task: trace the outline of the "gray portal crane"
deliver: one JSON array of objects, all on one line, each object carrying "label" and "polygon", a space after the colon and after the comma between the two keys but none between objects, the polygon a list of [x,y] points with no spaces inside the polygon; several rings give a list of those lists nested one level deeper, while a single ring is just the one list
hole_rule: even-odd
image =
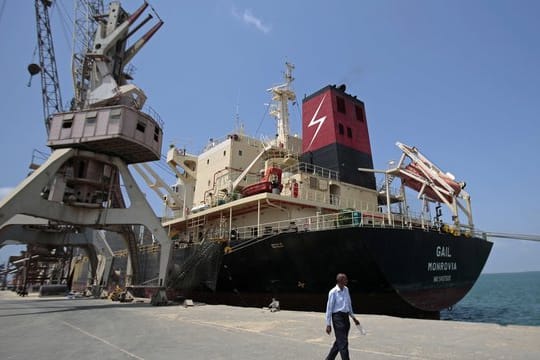
[{"label": "gray portal crane", "polygon": [[34,63],[28,66],[28,70],[32,76],[41,73],[41,86],[43,105],[43,111],[46,130],[48,135],[50,126],[49,125],[51,116],[55,113],[62,112],[62,102],[53,41],[49,17],[49,9],[52,5],[52,0],[35,0],[36,25],[37,33],[39,56],[39,65]]},{"label": "gray portal crane", "polygon": [[[132,226],[143,225],[161,245],[160,270],[155,282],[161,286],[165,286],[171,247],[171,241],[128,169],[128,164],[156,160],[160,158],[162,139],[162,121],[142,112],[146,97],[142,89],[130,83],[131,77],[125,70],[127,65],[164,23],[146,1],[134,12],[130,14],[122,8],[119,2],[111,2],[108,12],[103,14],[101,1],[77,0],[72,70],[74,78],[75,97],[70,110],[62,111],[59,96],[54,97],[56,104],[50,107],[49,97],[44,97],[48,145],[53,151],[50,157],[24,180],[10,195],[0,201],[0,248],[8,237],[30,241],[33,229],[41,234],[53,229],[51,225],[58,224],[62,227],[74,227],[80,230],[104,230],[123,234],[127,243],[129,255],[125,285],[137,283],[137,245]],[[59,85],[56,69],[50,24],[48,11],[52,4],[52,0],[35,0],[38,17],[38,42],[43,65],[32,65],[31,74],[39,73],[48,80],[54,78],[54,87],[43,86],[44,96],[52,89],[59,94]],[[128,39],[154,17],[150,14],[136,25],[138,19],[149,6],[158,19],[157,23],[128,48]],[[31,222],[38,222],[39,228],[27,226]],[[129,200],[129,207],[124,199],[123,188]]]}]

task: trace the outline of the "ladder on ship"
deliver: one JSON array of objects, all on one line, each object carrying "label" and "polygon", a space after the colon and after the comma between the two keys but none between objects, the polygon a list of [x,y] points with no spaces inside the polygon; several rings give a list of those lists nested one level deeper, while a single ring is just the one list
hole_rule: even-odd
[{"label": "ladder on ship", "polygon": [[380,193],[378,194],[385,195],[385,197],[387,192],[390,192],[390,185],[393,181],[395,179],[395,175],[391,174],[389,174],[385,179],[385,180],[380,187],[378,191]]},{"label": "ladder on ship", "polygon": [[[188,289],[197,286],[202,282],[208,287],[215,291],[217,274],[220,267],[223,256],[223,246],[221,242],[210,240],[206,234],[195,252],[181,265],[180,269],[174,277],[170,281],[169,286],[184,289]],[[207,265],[206,269],[200,267],[205,265]]]},{"label": "ladder on ship", "polygon": [[203,227],[206,223],[206,216],[199,216],[188,220],[187,227],[189,229]]},{"label": "ladder on ship", "polygon": [[236,245],[229,248],[227,252],[228,253],[230,253],[241,250],[256,244],[267,240],[271,238],[275,237],[280,233],[273,233],[260,237],[254,238],[247,240],[243,241]]}]

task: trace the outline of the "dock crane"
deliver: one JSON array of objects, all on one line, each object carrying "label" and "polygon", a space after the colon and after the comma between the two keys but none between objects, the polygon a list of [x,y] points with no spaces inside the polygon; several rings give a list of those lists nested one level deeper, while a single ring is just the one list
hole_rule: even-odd
[{"label": "dock crane", "polygon": [[[90,64],[86,55],[92,49],[94,37],[98,26],[98,20],[103,19],[104,5],[102,0],[76,0],[75,5],[73,34],[72,45],[72,74],[74,94],[70,110],[83,109],[90,78],[89,70]],[[53,114],[64,110],[61,94],[49,14],[49,10],[53,4],[53,0],[35,0],[36,25],[39,55],[39,64],[33,63],[27,67],[31,77],[37,74],[41,74],[41,84],[44,116],[47,133],[49,133],[49,120]]]},{"label": "dock crane", "polygon": [[52,5],[52,0],[35,0],[36,25],[37,33],[39,56],[39,64],[32,63],[28,66],[28,70],[31,76],[41,73],[41,86],[43,105],[43,111],[46,130],[48,135],[50,126],[49,124],[51,116],[55,113],[63,112],[62,102],[53,41],[49,15],[49,9]]},{"label": "dock crane", "polygon": [[[72,228],[86,231],[105,230],[123,234],[127,243],[131,274],[126,276],[126,283],[136,283],[138,269],[137,244],[132,225],[142,225],[154,234],[161,246],[162,258],[160,262],[159,285],[165,285],[170,248],[170,240],[131,175],[126,165],[159,159],[162,139],[162,121],[142,112],[146,97],[142,90],[129,82],[131,76],[123,69],[164,23],[146,1],[133,13],[126,12],[118,1],[112,2],[107,12],[103,12],[102,1],[76,0],[72,65],[75,95],[69,109],[63,110],[49,15],[53,0],[35,0],[40,63],[29,66],[30,75],[41,73],[44,113],[49,147],[54,150],[46,162],[37,168],[7,198],[0,201],[0,247],[7,236],[25,241],[33,235],[26,226],[28,219],[40,222],[37,231],[42,235],[57,228]],[[71,132],[78,128],[94,127],[95,122],[86,121],[97,117],[113,122],[121,118],[120,136],[114,131],[86,138],[81,142],[80,136]],[[157,23],[128,48],[127,40],[156,15]],[[126,206],[120,180],[126,187],[131,206]],[[149,6],[153,13],[135,24]],[[69,135],[57,135],[61,130],[69,131]],[[146,129],[148,136],[136,137]],[[138,126],[137,135],[128,131]]]}]

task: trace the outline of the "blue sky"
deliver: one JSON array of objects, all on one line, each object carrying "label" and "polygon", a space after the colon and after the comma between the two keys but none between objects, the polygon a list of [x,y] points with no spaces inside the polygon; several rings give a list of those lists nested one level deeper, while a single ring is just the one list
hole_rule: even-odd
[{"label": "blue sky", "polygon": [[[171,142],[197,153],[209,139],[224,136],[234,128],[237,110],[248,134],[274,134],[274,121],[265,112],[269,98],[265,90],[281,81],[284,61],[296,64],[294,88],[300,99],[326,85],[347,83],[348,92],[365,101],[375,166],[383,169],[388,161],[399,157],[396,141],[416,146],[439,166],[467,183],[467,191],[471,194],[475,225],[484,231],[540,234],[539,171],[537,160],[540,150],[540,21],[540,2],[536,1],[297,1],[277,1],[268,2],[236,1],[210,1],[198,2],[154,1],[153,5],[166,24],[135,58],[135,83],[146,91],[151,106],[159,112],[164,121],[164,151]],[[33,1],[0,0],[0,98],[2,109],[0,196],[19,183],[27,175],[33,149],[46,151],[39,77],[28,87],[27,63],[39,61],[33,55],[36,43]],[[484,271],[497,272],[540,270],[540,243],[495,239],[494,249]],[[70,57],[72,1],[60,1],[51,15],[64,102],[71,98]],[[291,108],[292,132],[300,132],[300,116],[298,108]],[[132,12],[143,1],[124,1],[124,6]],[[0,254],[0,262],[7,253],[4,249]]]}]

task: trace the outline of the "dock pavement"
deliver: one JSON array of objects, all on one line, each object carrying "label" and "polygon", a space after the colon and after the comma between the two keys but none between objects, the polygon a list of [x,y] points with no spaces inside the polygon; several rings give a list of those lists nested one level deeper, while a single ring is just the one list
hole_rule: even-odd
[{"label": "dock pavement", "polygon": [[[0,359],[178,359],[324,359],[334,339],[333,333],[329,337],[325,332],[324,314],[315,312],[280,311],[272,312],[266,309],[197,304],[187,307],[177,305],[156,307],[144,302],[121,303],[100,299],[49,297],[40,298],[33,294],[23,298],[10,291],[0,291]],[[359,319],[368,334],[364,336],[353,326],[349,336],[350,359],[540,359],[540,327],[412,319],[360,314]]]}]

